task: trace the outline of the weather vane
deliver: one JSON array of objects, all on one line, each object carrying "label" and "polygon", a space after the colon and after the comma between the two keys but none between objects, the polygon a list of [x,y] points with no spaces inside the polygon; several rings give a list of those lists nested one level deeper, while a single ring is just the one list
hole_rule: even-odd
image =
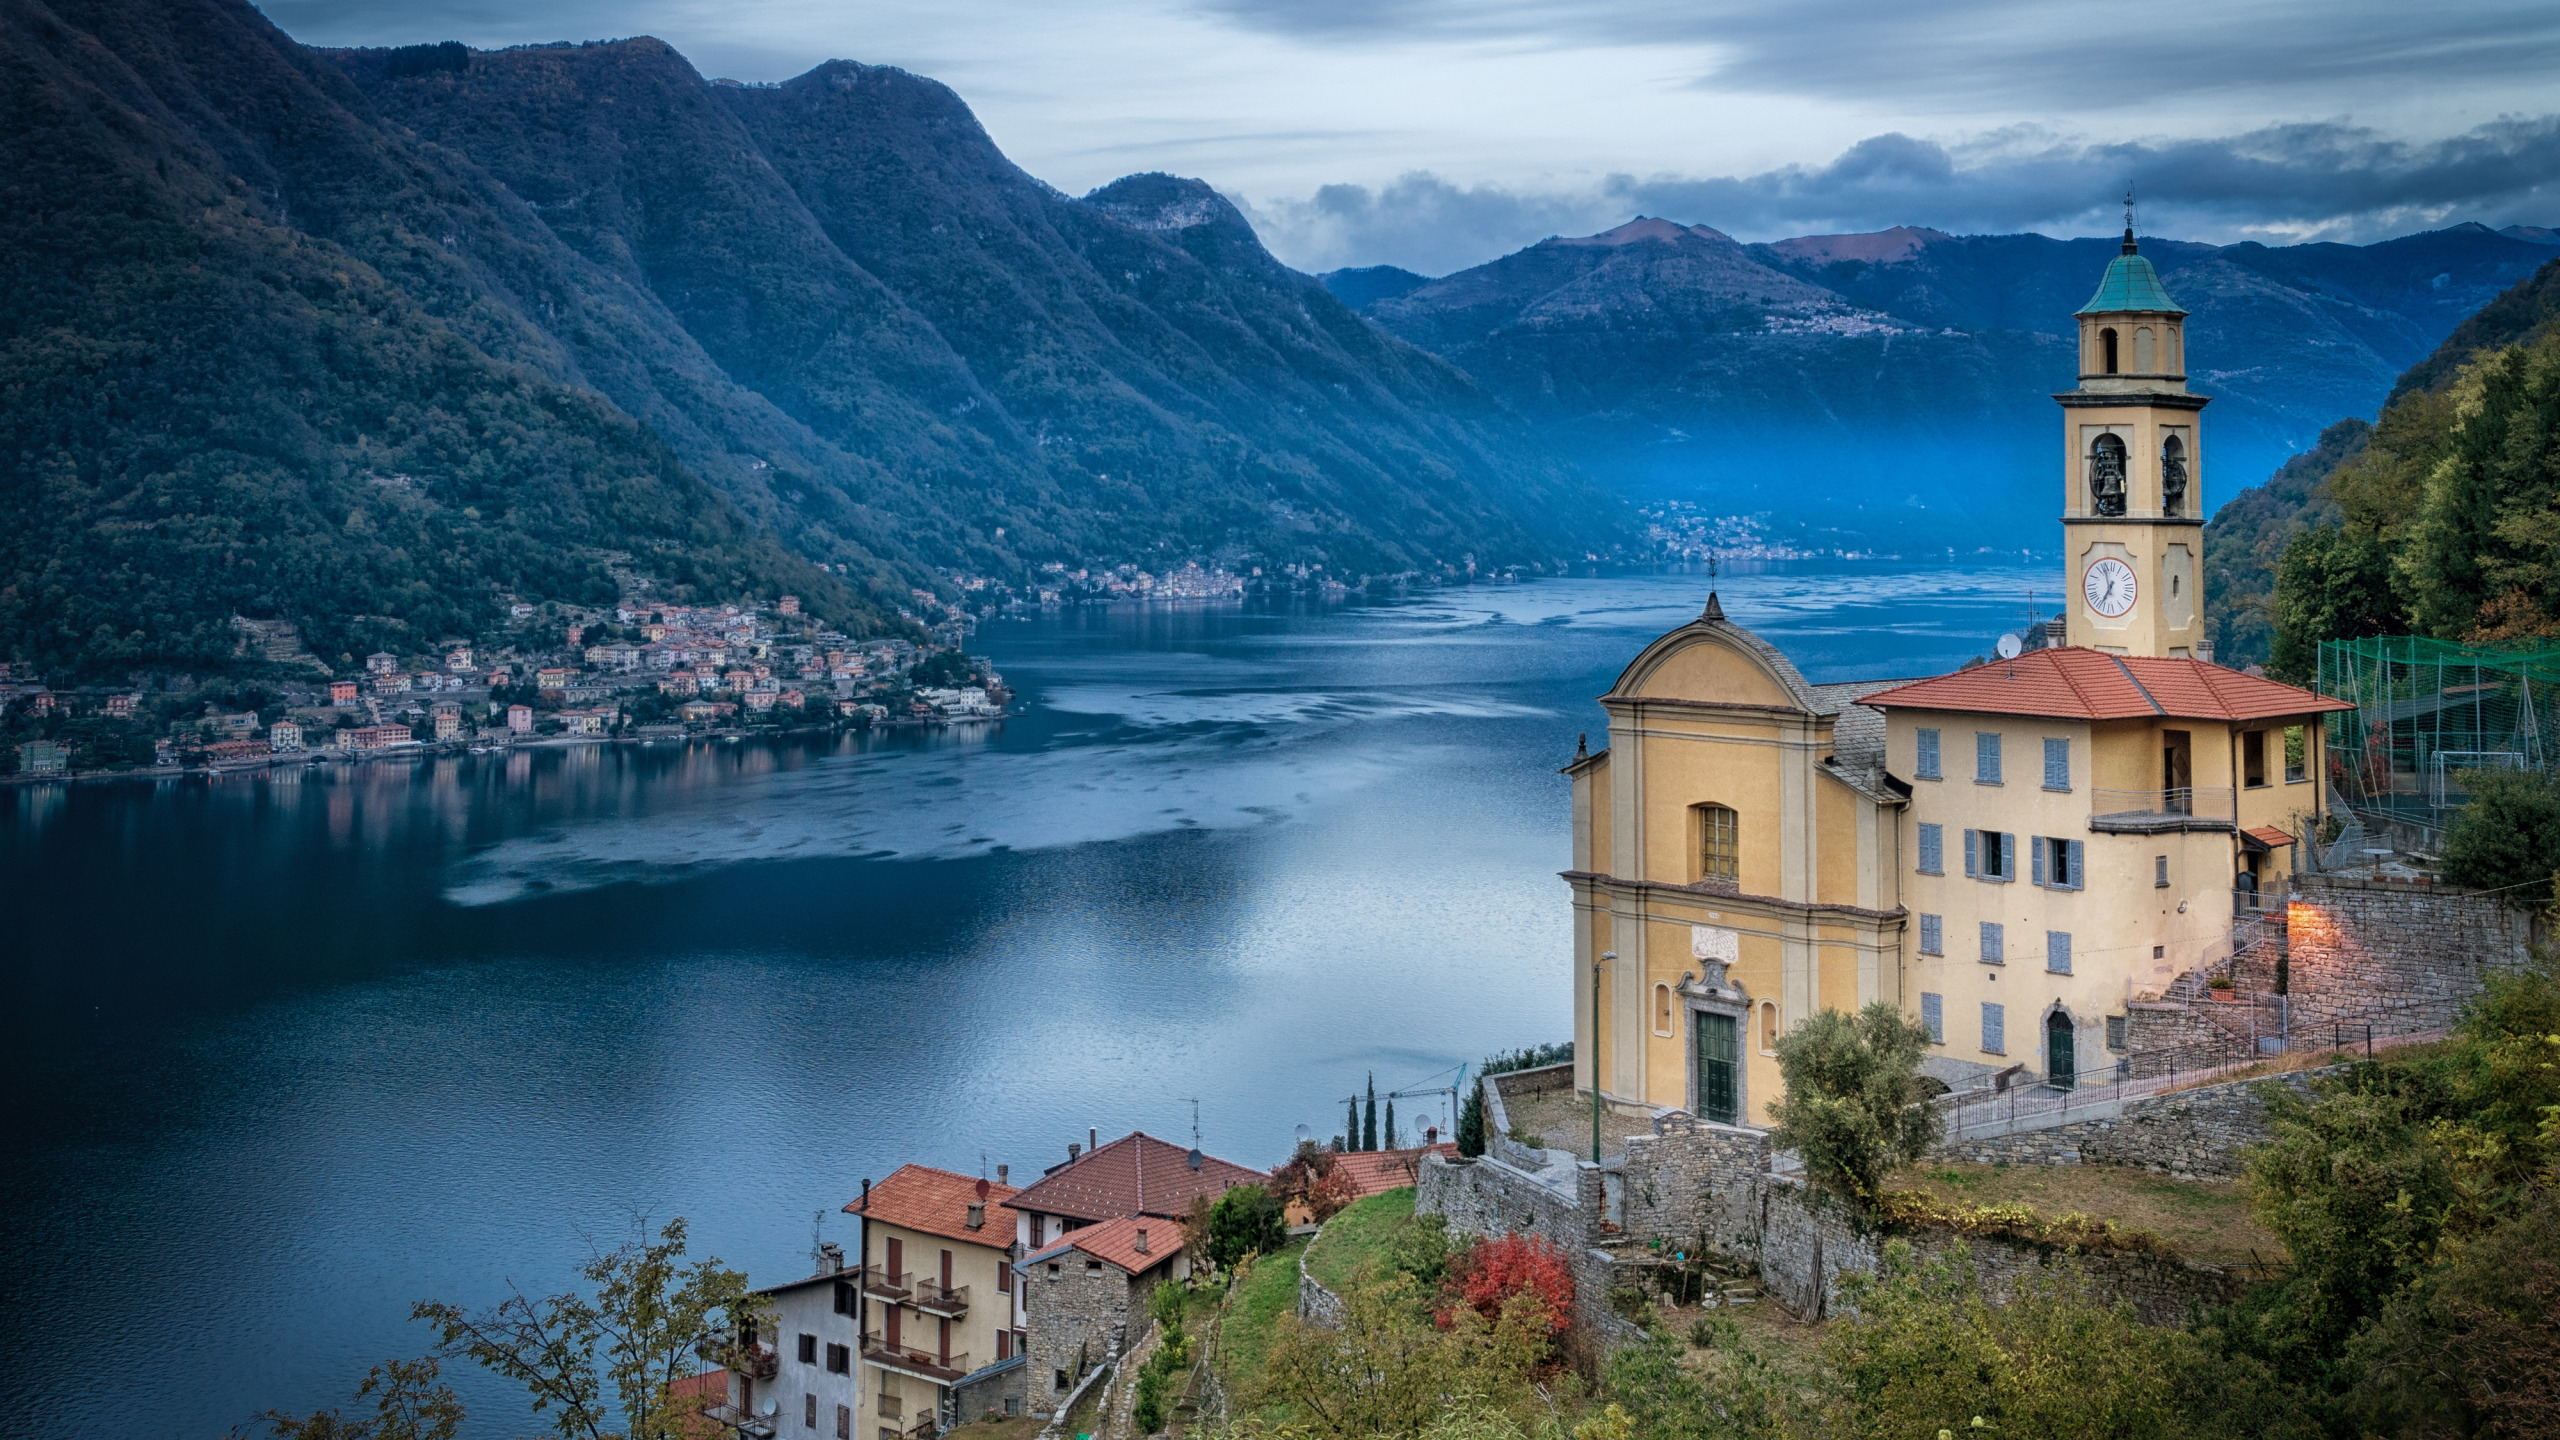
[{"label": "weather vane", "polygon": [[2129,182],[2124,204],[2127,231],[2131,232],[2134,228],[2135,218],[2135,186]]}]

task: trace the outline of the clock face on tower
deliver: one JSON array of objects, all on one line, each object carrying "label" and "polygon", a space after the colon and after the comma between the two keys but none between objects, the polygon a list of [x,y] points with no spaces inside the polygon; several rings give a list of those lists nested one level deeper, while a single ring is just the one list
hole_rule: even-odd
[{"label": "clock face on tower", "polygon": [[2136,578],[2132,569],[2120,560],[2108,556],[2093,562],[2084,573],[2084,600],[2095,613],[2108,618],[2118,618],[2130,611],[2136,600]]}]

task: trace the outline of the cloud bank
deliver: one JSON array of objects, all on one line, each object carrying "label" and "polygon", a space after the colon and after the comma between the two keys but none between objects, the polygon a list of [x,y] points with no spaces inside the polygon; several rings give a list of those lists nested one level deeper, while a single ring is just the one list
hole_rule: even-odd
[{"label": "cloud bank", "polygon": [[2500,119],[2448,138],[2412,142],[2344,122],[2287,124],[2220,138],[2098,143],[2022,126],[1952,146],[1893,132],[1863,140],[1825,165],[1791,165],[1743,176],[1612,175],[1585,189],[1548,191],[1492,185],[1459,186],[1422,171],[1381,186],[1328,185],[1305,198],[1237,198],[1266,243],[1285,262],[1310,271],[1385,263],[1435,275],[1481,263],[1551,235],[1592,233],[1644,213],[1718,228],[1747,241],[1921,224],[1956,233],[2104,234],[2120,224],[2119,196],[2134,187],[2145,233],[2228,242],[2366,241],[2473,220],[2495,225],[2560,225],[2560,114]]}]

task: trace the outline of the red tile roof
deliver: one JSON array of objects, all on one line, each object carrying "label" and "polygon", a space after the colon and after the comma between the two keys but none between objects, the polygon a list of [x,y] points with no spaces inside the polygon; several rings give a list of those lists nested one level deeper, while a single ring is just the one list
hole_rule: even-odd
[{"label": "red tile roof", "polygon": [[[1136,1275],[1172,1259],[1183,1247],[1183,1232],[1179,1223],[1160,1217],[1126,1216],[1073,1230],[1061,1238],[1060,1245],[1077,1249]],[[1148,1247],[1143,1254],[1135,1247],[1140,1230],[1147,1233]]]},{"label": "red tile roof", "polygon": [[[843,1209],[886,1223],[959,1241],[1001,1248],[1012,1244],[1015,1234],[1015,1213],[1003,1203],[1018,1193],[1015,1188],[936,1168],[907,1164],[870,1189],[867,1199],[848,1203]],[[982,1226],[974,1230],[967,1227],[967,1207],[978,1200],[980,1184],[986,1184],[987,1212]]]},{"label": "red tile roof", "polygon": [[[1416,1183],[1421,1158],[1426,1152],[1423,1147],[1404,1150],[1342,1153],[1334,1157],[1335,1170],[1350,1176],[1358,1197],[1364,1198]],[[1445,1155],[1456,1155],[1455,1143],[1443,1142],[1427,1149]]]},{"label": "red tile roof", "polygon": [[1187,1212],[1193,1196],[1216,1197],[1235,1185],[1267,1182],[1268,1174],[1204,1155],[1199,1170],[1190,1168],[1187,1149],[1134,1131],[1052,1171],[1015,1194],[1012,1204],[1019,1211],[1061,1215],[1084,1221],[1102,1221],[1140,1214],[1176,1219]]},{"label": "red tile roof", "polygon": [[2161,717],[2237,721],[2352,709],[2352,704],[2205,662],[2183,659],[2117,656],[2081,647],[2059,647],[2038,650],[1863,696],[1861,703],[1881,709],[1901,708],[2094,720]]}]

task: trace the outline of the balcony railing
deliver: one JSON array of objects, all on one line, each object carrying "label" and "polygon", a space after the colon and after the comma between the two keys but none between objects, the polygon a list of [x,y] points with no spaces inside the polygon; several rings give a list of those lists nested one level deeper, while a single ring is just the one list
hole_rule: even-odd
[{"label": "balcony railing", "polygon": [[776,1427],[771,1419],[753,1414],[727,1401],[720,1401],[707,1406],[701,1413],[704,1418],[716,1424],[762,1440],[769,1440],[776,1434]]},{"label": "balcony railing", "polygon": [[887,1345],[879,1334],[873,1333],[864,1336],[862,1358],[867,1363],[941,1384],[951,1384],[969,1374],[973,1367],[967,1354],[942,1355],[937,1352],[916,1350],[902,1346],[894,1348]]},{"label": "balcony railing", "polygon": [[2092,789],[2090,826],[2093,831],[2113,833],[2144,833],[2235,828],[2236,792],[2232,787],[2181,787],[2156,790]]},{"label": "balcony railing", "polygon": [[947,1287],[929,1280],[917,1282],[913,1287],[913,1298],[910,1303],[916,1308],[925,1312],[957,1318],[965,1315],[969,1306],[969,1286]]},{"label": "balcony railing", "polygon": [[896,1420],[902,1418],[903,1413],[901,1397],[894,1394],[882,1393],[875,1396],[875,1404],[878,1415],[883,1419]]},{"label": "balcony railing", "polygon": [[914,1279],[912,1273],[891,1273],[881,1266],[871,1265],[860,1268],[862,1288],[868,1294],[896,1300],[906,1300],[911,1293]]}]

